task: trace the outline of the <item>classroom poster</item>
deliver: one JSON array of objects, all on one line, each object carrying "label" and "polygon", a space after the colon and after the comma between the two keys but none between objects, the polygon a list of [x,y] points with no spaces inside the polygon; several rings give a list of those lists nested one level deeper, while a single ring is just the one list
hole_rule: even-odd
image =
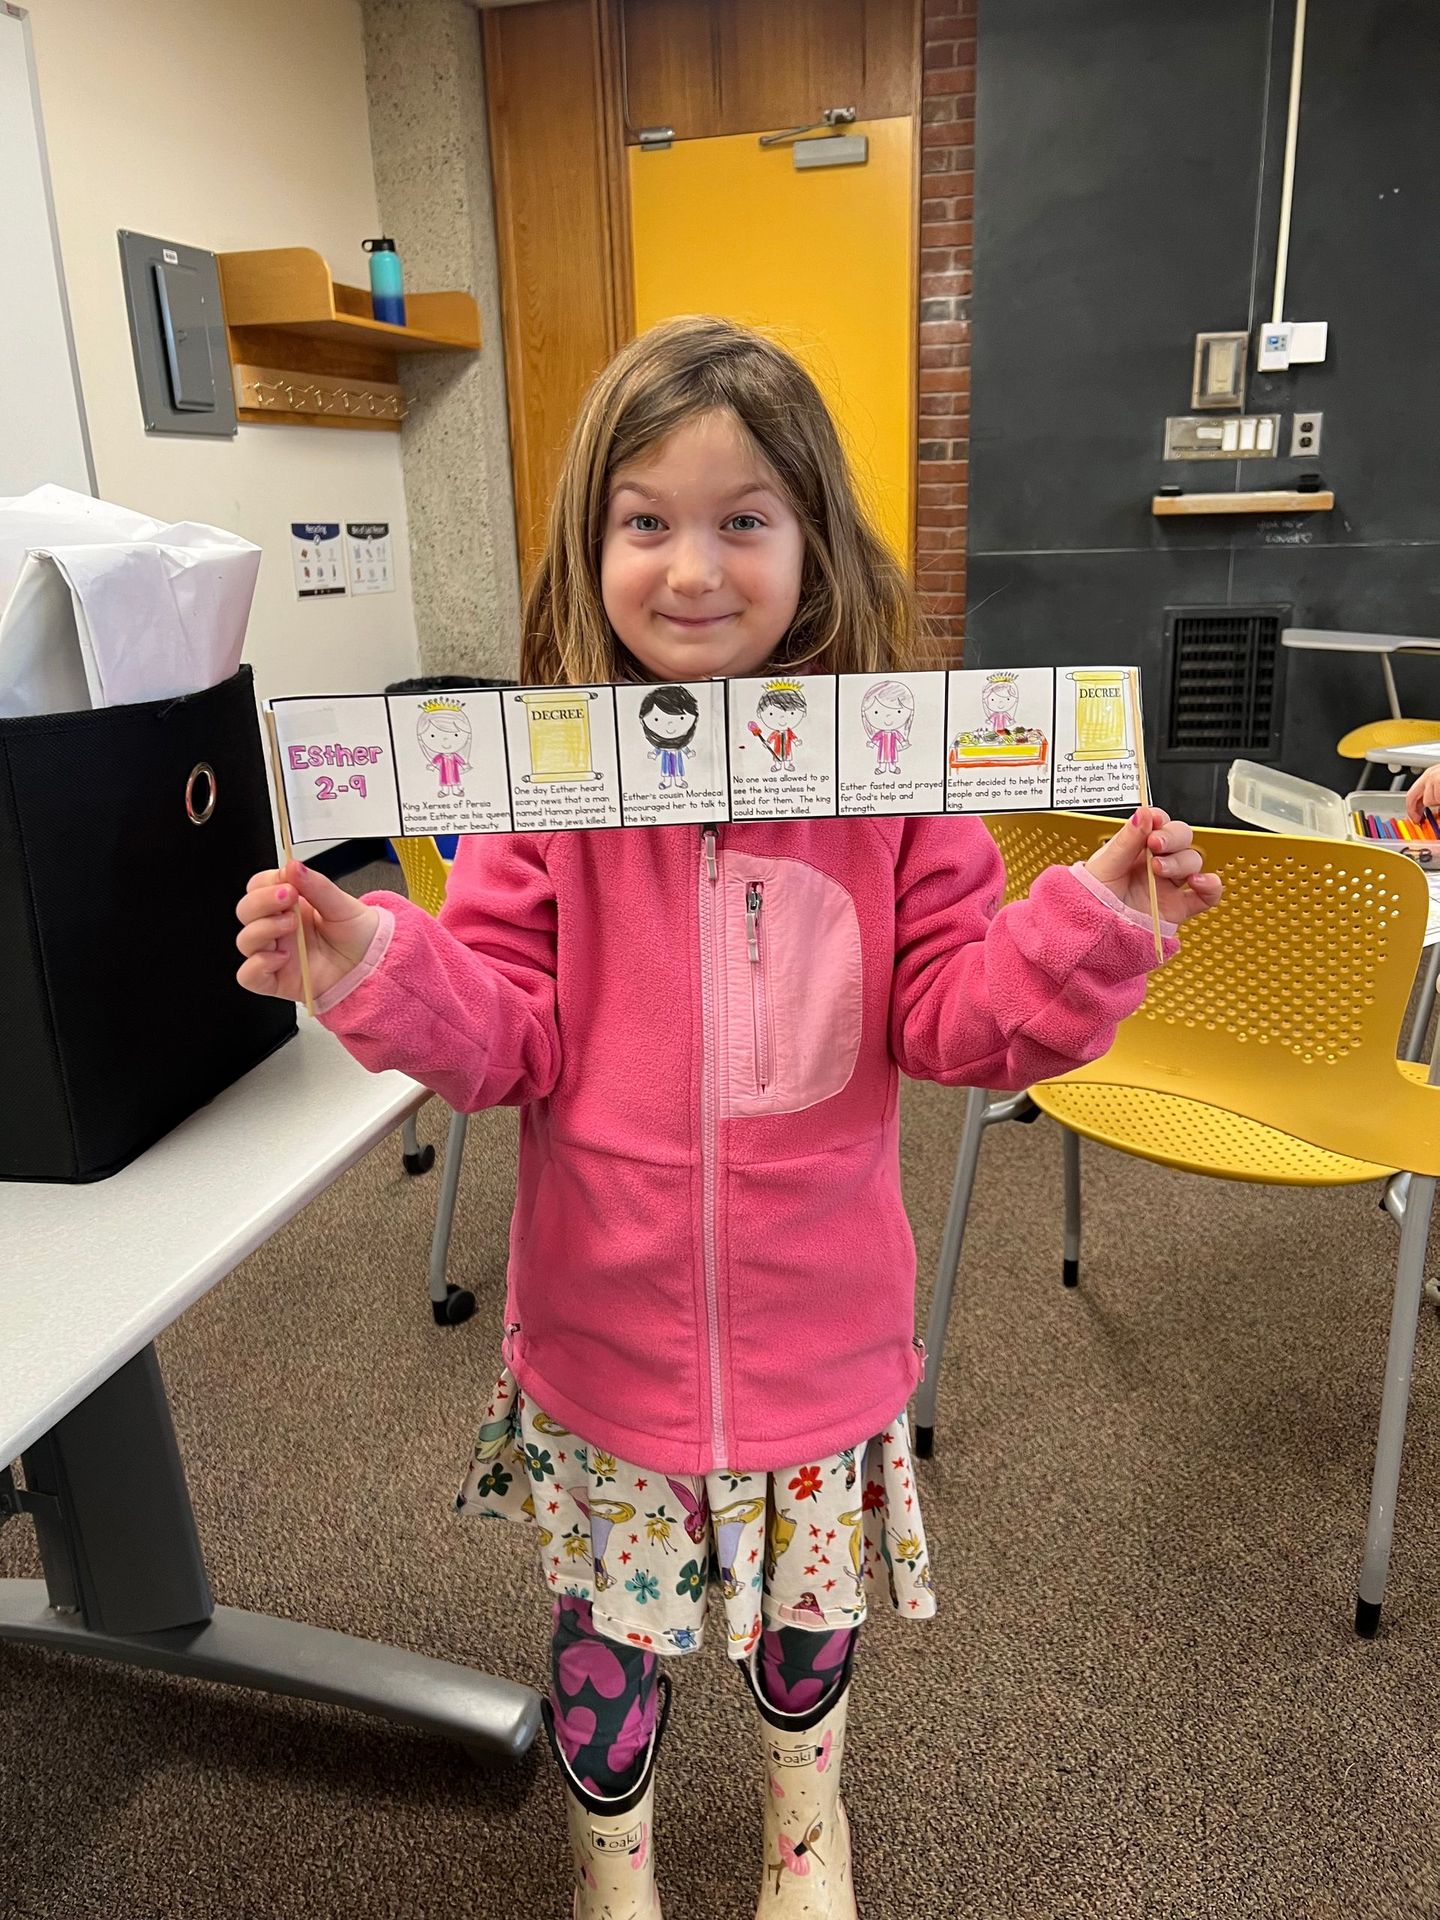
[{"label": "classroom poster", "polygon": [[347,582],[339,522],[291,523],[292,564],[297,595],[300,600],[347,594]]},{"label": "classroom poster", "polygon": [[363,523],[346,523],[345,531],[349,590],[352,596],[395,591],[390,523],[367,522]]}]

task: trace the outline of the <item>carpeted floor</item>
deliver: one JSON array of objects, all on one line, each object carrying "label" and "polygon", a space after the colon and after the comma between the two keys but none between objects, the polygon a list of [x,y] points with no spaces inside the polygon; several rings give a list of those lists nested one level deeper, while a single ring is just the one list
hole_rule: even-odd
[{"label": "carpeted floor", "polygon": [[[865,1920],[975,1915],[976,1920],[1402,1920],[1439,1914],[1440,1449],[1436,1317],[1422,1318],[1397,1542],[1381,1638],[1364,1644],[1349,1627],[1382,1372],[1396,1234],[1368,1189],[1317,1195],[1207,1183],[1087,1149],[1085,1264],[1078,1294],[1059,1287],[1059,1141],[1045,1122],[987,1139],[944,1373],[938,1457],[920,1471],[942,1613],[926,1627],[877,1618],[861,1641],[848,1786]],[[500,1112],[473,1123],[451,1262],[480,1303],[463,1327],[433,1326],[423,1276],[438,1175],[406,1179],[395,1140],[376,1151],[168,1331],[159,1348],[217,1600],[297,1617],[540,1682],[547,1621],[520,1530],[455,1517],[449,1505],[496,1359],[515,1118]],[[0,1648],[0,1914],[7,1920],[351,1920],[559,1920],[569,1912],[557,1785],[538,1751],[514,1768],[475,1765],[442,1743],[317,1706]],[[718,1648],[682,1661],[658,1794],[659,1874],[670,1920],[749,1920],[758,1886],[758,1773],[751,1716]],[[930,1087],[906,1089],[905,1179],[928,1297],[964,1095]],[[28,1522],[0,1531],[0,1573],[39,1573]],[[420,1134],[439,1139],[445,1115],[432,1104]]]}]

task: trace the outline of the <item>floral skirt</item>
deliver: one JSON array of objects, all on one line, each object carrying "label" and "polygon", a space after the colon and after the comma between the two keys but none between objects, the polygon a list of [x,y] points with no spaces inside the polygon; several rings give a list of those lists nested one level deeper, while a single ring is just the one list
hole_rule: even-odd
[{"label": "floral skirt", "polygon": [[596,1628],[608,1637],[672,1655],[693,1650],[702,1642],[708,1593],[717,1594],[732,1658],[745,1660],[764,1629],[785,1625],[822,1630],[856,1626],[866,1617],[868,1592],[879,1591],[905,1618],[929,1618],[936,1608],[904,1411],[870,1441],[824,1459],[777,1471],[669,1475],[633,1465],[582,1441],[530,1402],[507,1367],[497,1380],[456,1505],[465,1514],[516,1520],[537,1530],[542,1583],[551,1592],[590,1600]]}]

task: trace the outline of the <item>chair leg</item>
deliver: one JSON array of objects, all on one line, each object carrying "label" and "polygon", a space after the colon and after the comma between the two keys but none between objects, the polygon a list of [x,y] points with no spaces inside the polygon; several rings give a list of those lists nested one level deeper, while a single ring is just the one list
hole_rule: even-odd
[{"label": "chair leg", "polygon": [[1412,1175],[1400,1237],[1388,1352],[1363,1563],[1354,1623],[1358,1634],[1371,1638],[1378,1629],[1391,1549],[1413,1357],[1431,1218],[1437,1181],[1433,1176]]},{"label": "chair leg", "polygon": [[1376,770],[1376,764],[1367,760],[1362,762],[1360,775],[1353,789],[1357,791],[1369,788],[1372,783],[1372,777]]},{"label": "chair leg", "polygon": [[1440,982],[1440,940],[1426,950],[1415,1015],[1400,1058],[1414,1063],[1425,1057],[1427,1051],[1425,1043],[1437,987]]},{"label": "chair leg", "polygon": [[1081,1230],[1081,1186],[1080,1141],[1078,1134],[1062,1126],[1064,1197],[1063,1283],[1068,1289],[1078,1285]]},{"label": "chair leg", "polygon": [[969,1091],[940,1254],[935,1287],[926,1333],[926,1371],[917,1396],[915,1434],[916,1454],[928,1458],[933,1454],[939,1372],[984,1127],[989,1095],[978,1087]]},{"label": "chair leg", "polygon": [[449,1248],[469,1115],[455,1111],[451,1117],[432,1241],[429,1271],[429,1285],[433,1316],[438,1325],[456,1324],[470,1317],[476,1305],[472,1291],[448,1284],[446,1279]]}]

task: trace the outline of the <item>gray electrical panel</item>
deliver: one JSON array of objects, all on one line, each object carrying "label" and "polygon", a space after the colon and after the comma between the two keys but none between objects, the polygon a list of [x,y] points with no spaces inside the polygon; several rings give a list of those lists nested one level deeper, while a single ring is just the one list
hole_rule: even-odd
[{"label": "gray electrical panel", "polygon": [[217,262],[213,253],[122,230],[119,234],[121,262],[142,413],[147,433],[233,438],[237,427]]}]

